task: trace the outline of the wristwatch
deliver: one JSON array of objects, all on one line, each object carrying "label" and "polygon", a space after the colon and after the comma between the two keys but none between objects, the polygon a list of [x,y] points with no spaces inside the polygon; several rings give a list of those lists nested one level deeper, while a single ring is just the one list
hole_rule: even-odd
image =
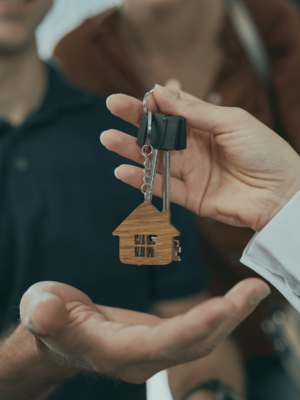
[{"label": "wristwatch", "polygon": [[244,397],[237,393],[237,392],[227,385],[217,380],[213,380],[202,383],[201,385],[195,387],[186,394],[182,399],[183,400],[188,400],[191,395],[199,391],[204,391],[204,390],[213,392],[216,396],[216,400],[246,400]]}]

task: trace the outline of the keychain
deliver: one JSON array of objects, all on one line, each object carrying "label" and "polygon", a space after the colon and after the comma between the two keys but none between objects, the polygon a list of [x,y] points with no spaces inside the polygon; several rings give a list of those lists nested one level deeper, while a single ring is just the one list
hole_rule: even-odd
[{"label": "keychain", "polygon": [[[144,113],[142,117],[138,136],[137,143],[142,146],[142,153],[145,158],[143,184],[141,190],[144,195],[144,203],[137,207],[117,229],[113,233],[114,236],[119,236],[119,255],[121,263],[140,265],[165,265],[175,261],[180,261],[179,253],[181,253],[180,242],[174,238],[181,234],[171,223],[169,191],[170,181],[170,151],[175,150],[184,150],[186,147],[186,119],[179,117],[175,117],[148,112],[146,104],[148,96],[154,91],[152,90],[145,95],[143,102]],[[159,212],[152,204],[153,188],[159,151],[164,151],[163,166],[163,211]]]}]

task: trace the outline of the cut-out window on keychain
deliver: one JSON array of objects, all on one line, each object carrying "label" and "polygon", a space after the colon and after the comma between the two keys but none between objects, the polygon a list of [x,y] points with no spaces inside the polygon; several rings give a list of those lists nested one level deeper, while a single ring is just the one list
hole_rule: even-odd
[{"label": "cut-out window on keychain", "polygon": [[149,258],[153,257],[157,257],[157,237],[154,235],[135,235],[135,246],[136,244],[135,251],[135,257],[145,257]]}]

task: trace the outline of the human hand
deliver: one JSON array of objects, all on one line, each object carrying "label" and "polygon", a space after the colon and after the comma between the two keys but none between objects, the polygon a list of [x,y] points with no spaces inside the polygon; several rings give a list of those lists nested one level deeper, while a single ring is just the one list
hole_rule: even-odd
[{"label": "human hand", "polygon": [[[147,106],[149,111],[187,118],[187,150],[171,153],[171,180],[170,199],[201,216],[208,216],[225,223],[232,225],[251,228],[256,231],[260,231],[300,189],[300,158],[288,143],[245,111],[240,109],[214,106],[175,89],[176,96],[170,91],[157,85],[152,95],[148,97]],[[114,130],[108,130],[101,137],[102,144],[109,149],[140,164],[144,162],[140,148],[136,143],[136,138]],[[137,126],[143,113],[142,102],[124,95],[114,95],[108,99],[108,107],[113,114]],[[139,189],[142,185],[143,169],[127,165],[123,165],[117,169],[117,178]],[[153,194],[162,197],[162,158],[159,158]]]},{"label": "human hand", "polygon": [[214,393],[210,391],[199,391],[194,393],[186,399],[184,400],[218,400],[215,393]]},{"label": "human hand", "polygon": [[118,378],[131,383],[142,383],[161,370],[206,356],[244,319],[245,319],[270,292],[269,287],[260,279],[252,278],[241,282],[223,297],[211,299],[195,307],[185,314],[168,319],[162,319],[148,314],[96,305],[82,292],[70,286],[54,282],[43,282],[33,285],[23,296],[20,306],[21,320],[24,327],[43,343],[57,359],[58,364],[78,373],[82,371],[87,371]]}]

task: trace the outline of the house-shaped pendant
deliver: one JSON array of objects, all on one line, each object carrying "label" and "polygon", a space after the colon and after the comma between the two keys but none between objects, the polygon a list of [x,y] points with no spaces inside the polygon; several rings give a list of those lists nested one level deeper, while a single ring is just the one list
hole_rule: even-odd
[{"label": "house-shaped pendant", "polygon": [[119,249],[120,261],[125,264],[144,265],[165,265],[175,261],[180,261],[178,254],[181,250],[179,246],[179,241],[173,239],[181,233],[170,223],[170,211],[165,211],[159,212],[153,205],[148,202],[144,202],[131,213],[128,217],[113,233],[114,236],[119,236]]}]

